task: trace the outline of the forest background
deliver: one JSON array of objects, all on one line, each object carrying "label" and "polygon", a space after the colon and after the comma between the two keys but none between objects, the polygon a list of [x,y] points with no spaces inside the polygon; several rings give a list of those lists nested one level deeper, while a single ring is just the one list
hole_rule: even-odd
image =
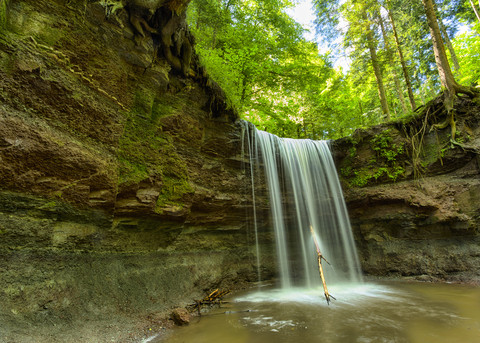
[{"label": "forest background", "polygon": [[[231,104],[237,108],[243,118],[253,123],[259,128],[283,137],[322,139],[336,139],[350,134],[356,129],[392,120],[404,120],[412,116],[416,110],[442,91],[424,6],[420,0],[313,0],[316,40],[323,42],[319,50],[318,42],[306,40],[305,29],[288,14],[296,3],[288,0],[193,0],[186,15],[196,40],[196,50],[209,73],[224,89]],[[480,80],[480,0],[435,0],[434,7],[448,58],[457,83],[477,88]],[[335,67],[335,60],[345,57],[349,62],[349,68]]]}]

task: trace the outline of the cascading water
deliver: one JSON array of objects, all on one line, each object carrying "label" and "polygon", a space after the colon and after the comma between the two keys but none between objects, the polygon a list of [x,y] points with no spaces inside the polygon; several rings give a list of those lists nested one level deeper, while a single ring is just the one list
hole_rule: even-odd
[{"label": "cascading water", "polygon": [[[250,162],[261,164],[268,192],[272,223],[274,230],[281,287],[287,289],[293,286],[318,287],[320,285],[316,251],[310,230],[312,226],[323,255],[330,264],[323,267],[328,283],[361,282],[362,277],[344,199],[329,147],[327,142],[298,139],[286,139],[252,128],[250,131],[245,123],[244,132],[251,132],[252,137],[248,137]],[[255,190],[251,192],[255,199]],[[254,211],[254,220],[258,219]],[[252,187],[256,184],[252,180]],[[251,168],[253,177],[253,165]],[[261,253],[257,248],[257,254]]]},{"label": "cascading water", "polygon": [[[359,282],[362,278],[340,186],[327,142],[318,141],[283,139],[258,130],[244,121],[242,146],[249,149],[249,160],[244,160],[244,175],[253,175],[247,187],[254,199],[251,206],[258,211],[249,214],[254,224],[257,260],[259,274],[271,271],[271,226],[275,229],[279,270],[283,289],[260,288],[231,300],[229,312],[222,308],[205,317],[199,322],[179,331],[171,337],[162,337],[160,342],[194,342],[198,343],[221,342],[255,342],[270,343],[293,342],[313,343],[324,342],[367,342],[454,341],[461,337],[463,342],[477,342],[480,332],[478,309],[472,311],[472,304],[478,302],[480,290],[469,287],[449,284],[439,285],[424,283],[403,283],[386,286]],[[321,297],[322,285],[318,273],[316,248],[309,227],[314,229],[323,254],[331,263],[333,267],[323,264],[329,288],[339,301],[330,304]],[[271,207],[269,218],[264,217],[267,207]],[[268,191],[268,201],[264,190]]]}]

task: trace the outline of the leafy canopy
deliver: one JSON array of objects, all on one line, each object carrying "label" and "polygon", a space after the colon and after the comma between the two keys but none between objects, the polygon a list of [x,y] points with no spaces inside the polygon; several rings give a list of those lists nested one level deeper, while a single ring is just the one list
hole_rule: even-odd
[{"label": "leafy canopy", "polygon": [[[292,1],[283,0],[193,0],[188,10],[189,25],[196,39],[196,49],[209,74],[218,82],[241,115],[261,129],[286,137],[330,139],[348,135],[358,128],[380,123],[385,120],[380,105],[378,83],[369,47],[374,46],[385,90],[387,104],[394,120],[410,114],[411,108],[405,105],[408,91],[405,74],[410,78],[411,92],[417,104],[424,103],[439,92],[440,88],[428,29],[422,4],[416,0],[312,0],[316,18],[316,34],[329,48],[328,52],[320,54],[318,44],[304,39],[304,29],[286,13],[295,5]],[[473,84],[479,81],[480,69],[479,58],[480,48],[478,24],[469,31],[452,40],[462,68],[456,71],[462,82]],[[453,38],[459,26],[474,25],[476,18],[468,0],[437,0],[437,15],[445,25],[447,35]],[[334,65],[340,54],[348,56],[350,63],[347,71]],[[373,45],[368,44],[367,29],[372,33]],[[398,49],[402,50],[405,68],[401,64]],[[396,27],[397,41],[394,36],[393,23]]]}]

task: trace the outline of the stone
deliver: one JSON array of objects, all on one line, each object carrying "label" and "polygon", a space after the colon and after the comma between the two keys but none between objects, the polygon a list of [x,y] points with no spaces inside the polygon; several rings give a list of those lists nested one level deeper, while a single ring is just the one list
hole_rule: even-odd
[{"label": "stone", "polygon": [[175,308],[171,313],[170,317],[174,322],[176,325],[181,326],[187,325],[190,323],[191,317],[190,313],[184,308]]},{"label": "stone", "polygon": [[136,196],[138,200],[142,203],[151,203],[155,202],[160,194],[160,191],[156,189],[152,188],[149,188],[145,189],[140,189],[136,192]]}]

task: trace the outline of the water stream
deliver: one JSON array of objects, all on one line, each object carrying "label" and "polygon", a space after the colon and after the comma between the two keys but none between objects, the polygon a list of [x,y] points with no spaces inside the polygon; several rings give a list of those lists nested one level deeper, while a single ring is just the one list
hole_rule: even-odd
[{"label": "water stream", "polygon": [[400,343],[453,342],[472,343],[480,341],[480,288],[467,286],[447,284],[411,283],[398,282],[389,284],[364,284],[354,287],[350,286],[332,285],[332,290],[338,298],[327,307],[321,290],[303,289],[292,289],[288,292],[277,289],[249,293],[231,300],[231,303],[215,309],[206,315],[195,319],[189,326],[175,330],[161,341],[169,343],[224,343],[306,343],[391,342]]}]

